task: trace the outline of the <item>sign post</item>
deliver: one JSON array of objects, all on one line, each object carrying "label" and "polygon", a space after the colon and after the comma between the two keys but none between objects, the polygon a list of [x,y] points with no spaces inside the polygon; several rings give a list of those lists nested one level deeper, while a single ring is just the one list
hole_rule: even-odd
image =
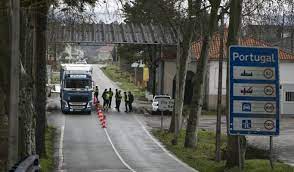
[{"label": "sign post", "polygon": [[273,138],[274,137],[270,136],[270,143],[269,148],[270,146],[269,150],[270,148],[269,152],[270,150],[270,163],[272,170],[274,168],[273,159]]},{"label": "sign post", "polygon": [[[280,119],[279,80],[279,63],[278,50],[277,48],[263,47],[251,47],[231,46],[229,53],[229,93],[230,97],[229,106],[229,135],[248,135],[271,136],[279,135]],[[272,138],[271,140],[271,146],[272,144]]]},{"label": "sign post", "polygon": [[161,131],[163,131],[163,112],[166,111],[173,111],[174,105],[174,100],[172,99],[158,99],[158,108],[161,113]]}]

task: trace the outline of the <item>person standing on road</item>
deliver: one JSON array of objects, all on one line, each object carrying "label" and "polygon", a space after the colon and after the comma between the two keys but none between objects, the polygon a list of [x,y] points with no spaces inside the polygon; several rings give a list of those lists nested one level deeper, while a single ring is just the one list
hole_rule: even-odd
[{"label": "person standing on road", "polygon": [[127,94],[128,93],[124,92],[124,96],[125,106],[125,110],[126,108],[125,112],[128,112],[129,99]]},{"label": "person standing on road", "polygon": [[98,99],[99,92],[99,89],[97,85],[95,88],[94,95],[95,99],[96,97],[96,104],[99,100]]},{"label": "person standing on road", "polygon": [[120,89],[117,94],[116,100],[117,106],[116,108],[119,113],[120,111],[120,106],[122,97]]},{"label": "person standing on road", "polygon": [[118,105],[117,107],[118,104],[117,99],[118,93],[118,89],[115,89],[115,107],[117,110]]},{"label": "person standing on road", "polygon": [[134,100],[134,98],[133,94],[129,91],[128,93],[128,97],[129,101],[128,104],[129,108],[129,112],[132,112],[133,111],[132,104]]},{"label": "person standing on road", "polygon": [[113,95],[113,93],[110,87],[108,92],[109,94],[109,105],[108,103],[109,106],[107,107],[111,108],[112,99]]},{"label": "person standing on road", "polygon": [[108,108],[110,107],[110,94],[109,90],[106,94],[106,104],[107,110],[108,112]]},{"label": "person standing on road", "polygon": [[110,94],[108,90],[105,95],[105,105],[104,110],[108,111],[110,102]]},{"label": "person standing on road", "polygon": [[107,103],[106,99],[107,91],[108,93],[107,89],[105,89],[102,95],[103,101],[103,109],[105,107]]}]

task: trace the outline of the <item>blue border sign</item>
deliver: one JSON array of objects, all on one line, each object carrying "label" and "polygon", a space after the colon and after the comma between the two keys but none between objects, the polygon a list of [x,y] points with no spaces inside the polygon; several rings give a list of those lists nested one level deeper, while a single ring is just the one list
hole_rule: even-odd
[{"label": "blue border sign", "polygon": [[279,52],[277,48],[259,47],[253,47],[231,46],[229,50],[229,93],[230,97],[229,104],[229,134],[232,135],[269,135],[267,136],[279,135],[280,106],[279,93]]}]

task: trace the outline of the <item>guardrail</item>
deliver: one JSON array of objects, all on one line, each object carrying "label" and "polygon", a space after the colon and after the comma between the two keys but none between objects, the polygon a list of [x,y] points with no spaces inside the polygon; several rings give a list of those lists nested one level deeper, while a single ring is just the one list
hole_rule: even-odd
[{"label": "guardrail", "polygon": [[28,157],[22,161],[18,164],[17,164],[8,171],[10,172],[38,172],[40,171],[39,164],[39,156],[37,155],[32,155]]}]

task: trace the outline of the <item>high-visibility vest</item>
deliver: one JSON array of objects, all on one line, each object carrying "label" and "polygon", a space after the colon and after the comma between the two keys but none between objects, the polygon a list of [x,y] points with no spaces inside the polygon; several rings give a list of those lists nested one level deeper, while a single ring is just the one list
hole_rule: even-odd
[{"label": "high-visibility vest", "polygon": [[107,92],[109,93],[109,97],[111,97],[112,99],[113,95],[113,92],[111,91]]},{"label": "high-visibility vest", "polygon": [[110,94],[108,93],[105,94],[105,99],[108,100],[109,100],[110,96]]}]

